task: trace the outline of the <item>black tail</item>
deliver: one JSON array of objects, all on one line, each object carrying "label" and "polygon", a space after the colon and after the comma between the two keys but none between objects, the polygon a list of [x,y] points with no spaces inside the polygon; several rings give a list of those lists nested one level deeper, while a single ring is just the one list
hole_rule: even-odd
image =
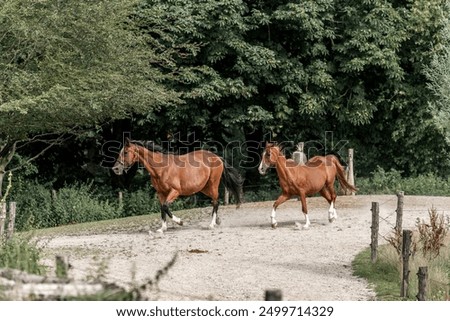
[{"label": "black tail", "polygon": [[242,202],[242,197],[243,179],[237,170],[229,165],[224,160],[224,170],[222,174],[223,181],[226,188],[231,192],[235,199],[237,203],[237,207],[239,207]]}]

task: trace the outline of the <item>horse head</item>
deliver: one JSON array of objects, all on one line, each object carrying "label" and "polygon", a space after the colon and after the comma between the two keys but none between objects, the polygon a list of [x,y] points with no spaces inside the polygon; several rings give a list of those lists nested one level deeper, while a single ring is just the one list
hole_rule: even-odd
[{"label": "horse head", "polygon": [[265,175],[268,169],[276,165],[279,155],[280,157],[281,151],[280,147],[276,144],[270,143],[266,143],[265,149],[264,150],[262,154],[262,157],[261,162],[258,168],[258,170],[261,175]]},{"label": "horse head", "polygon": [[127,172],[134,164],[138,159],[138,155],[137,146],[134,144],[132,144],[128,137],[127,139],[126,137],[124,146],[120,152],[116,161],[112,169],[116,175],[121,175],[124,173],[122,172]]}]

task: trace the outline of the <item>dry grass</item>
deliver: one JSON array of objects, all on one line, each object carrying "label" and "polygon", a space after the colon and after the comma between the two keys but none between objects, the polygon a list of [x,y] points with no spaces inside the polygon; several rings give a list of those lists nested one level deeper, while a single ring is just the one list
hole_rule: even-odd
[{"label": "dry grass", "polygon": [[439,256],[441,248],[445,245],[445,241],[448,231],[448,226],[446,223],[445,218],[443,214],[439,215],[434,207],[429,210],[429,216],[430,222],[428,223],[418,220],[416,224],[419,234],[419,241],[423,255],[431,258]]}]

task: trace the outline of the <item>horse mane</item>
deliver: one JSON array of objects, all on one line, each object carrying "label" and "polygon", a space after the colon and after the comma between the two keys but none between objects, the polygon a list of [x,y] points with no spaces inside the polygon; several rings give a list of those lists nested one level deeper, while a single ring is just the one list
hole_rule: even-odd
[{"label": "horse mane", "polygon": [[283,143],[273,142],[267,142],[266,145],[266,147],[275,147],[279,149],[282,156],[286,156],[285,153],[285,147]]},{"label": "horse mane", "polygon": [[141,141],[143,140],[134,140],[130,142],[144,147],[149,150],[154,152],[158,152],[166,154],[169,154],[163,147],[157,144],[153,141],[149,140]]},{"label": "horse mane", "polygon": [[326,156],[331,155],[336,157],[342,166],[346,167],[347,166],[348,166],[347,162],[343,159],[339,153],[333,150],[329,152],[324,156]]}]

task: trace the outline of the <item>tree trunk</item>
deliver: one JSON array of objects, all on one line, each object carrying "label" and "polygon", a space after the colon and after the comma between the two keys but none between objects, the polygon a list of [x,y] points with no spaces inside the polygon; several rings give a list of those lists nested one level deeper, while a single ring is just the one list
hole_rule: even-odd
[{"label": "tree trunk", "polygon": [[7,165],[9,164],[16,151],[16,146],[17,142],[12,143],[10,142],[2,146],[1,145],[0,154],[0,200],[3,196],[3,181],[6,170]]},{"label": "tree trunk", "polygon": [[4,174],[5,176],[4,168],[0,167],[0,200],[2,199],[3,195],[3,184]]}]

